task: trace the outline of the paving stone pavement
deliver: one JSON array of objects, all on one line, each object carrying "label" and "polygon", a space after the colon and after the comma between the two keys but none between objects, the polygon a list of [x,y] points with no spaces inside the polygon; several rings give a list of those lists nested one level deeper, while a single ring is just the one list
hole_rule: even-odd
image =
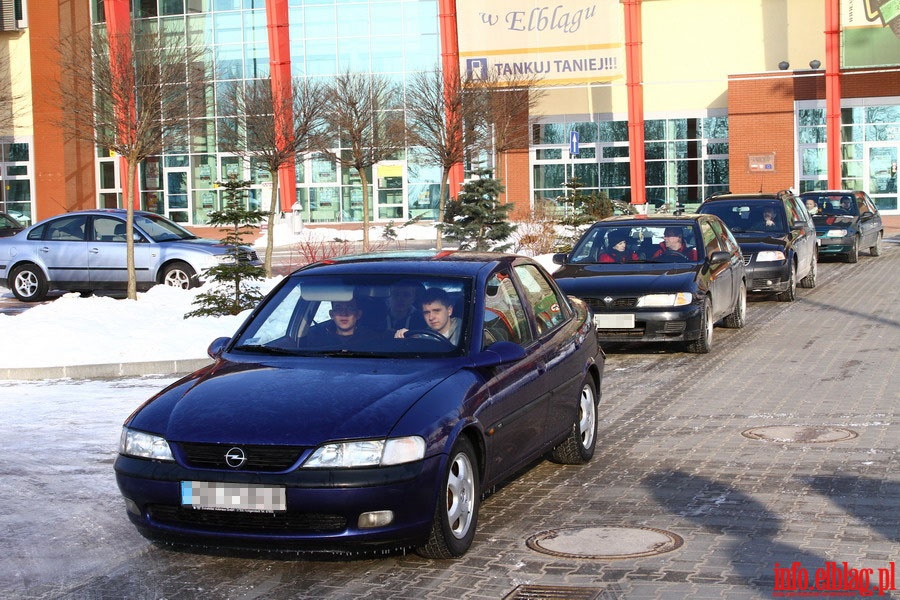
[{"label": "paving stone pavement", "polygon": [[[890,575],[900,547],[900,413],[900,242],[892,239],[881,257],[862,256],[858,265],[823,260],[816,289],[800,289],[793,304],[755,297],[749,302],[747,326],[741,330],[716,329],[710,355],[689,355],[662,345],[608,347],[597,452],[590,464],[579,467],[540,462],[487,497],[482,506],[478,533],[470,553],[455,561],[430,561],[411,554],[335,558],[178,552],[147,543],[123,520],[108,565],[90,577],[1,590],[21,598],[223,598],[447,599],[628,598],[774,598],[775,567],[805,569],[813,583],[816,571],[831,562],[854,569],[873,569],[873,584]],[[675,550],[642,558],[600,559],[552,555],[531,549],[526,541],[540,532],[594,527],[653,528],[679,535],[684,544]],[[836,442],[791,443],[782,435],[770,441],[743,436],[747,430],[772,426],[830,427],[849,430],[857,436]],[[896,591],[878,597],[900,597]]]}]

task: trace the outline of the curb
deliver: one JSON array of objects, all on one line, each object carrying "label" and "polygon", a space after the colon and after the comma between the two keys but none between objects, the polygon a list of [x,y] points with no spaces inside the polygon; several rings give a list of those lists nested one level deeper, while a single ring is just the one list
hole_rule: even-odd
[{"label": "curb", "polygon": [[202,359],[186,359],[123,363],[79,365],[51,367],[0,368],[0,380],[19,380],[80,379],[97,379],[131,377],[152,375],[179,376],[188,374],[213,362],[209,357]]}]

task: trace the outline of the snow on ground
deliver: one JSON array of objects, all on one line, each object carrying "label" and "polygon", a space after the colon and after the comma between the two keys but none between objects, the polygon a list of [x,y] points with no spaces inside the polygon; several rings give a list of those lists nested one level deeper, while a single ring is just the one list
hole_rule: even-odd
[{"label": "snow on ground", "polygon": [[[139,295],[137,300],[117,299],[105,296],[82,297],[76,293],[69,293],[14,315],[0,315],[0,336],[5,350],[0,356],[0,367],[11,368],[64,366],[205,358],[208,345],[214,338],[232,335],[247,316],[247,312],[237,316],[184,318],[185,314],[196,308],[192,303],[197,294],[206,291],[206,287],[188,290],[157,286]],[[355,242],[362,239],[362,230],[344,230],[304,228],[295,234],[288,223],[275,226],[274,245],[279,248],[305,241],[325,241],[337,238]],[[435,237],[434,227],[415,225],[399,228],[399,240],[427,240]],[[262,292],[268,292],[281,278],[273,278],[262,283]],[[371,240],[381,239],[382,229],[375,227],[371,232]],[[554,268],[548,257],[542,256],[537,259],[550,270]],[[262,237],[253,244],[257,249],[265,247],[266,239]],[[10,290],[0,288],[0,295],[12,297]]]}]

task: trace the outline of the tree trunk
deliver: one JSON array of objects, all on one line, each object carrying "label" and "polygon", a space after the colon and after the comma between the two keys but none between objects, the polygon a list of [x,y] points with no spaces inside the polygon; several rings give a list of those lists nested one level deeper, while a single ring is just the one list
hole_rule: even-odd
[{"label": "tree trunk", "polygon": [[137,300],[135,259],[134,248],[134,206],[133,197],[134,183],[136,180],[137,162],[132,160],[126,160],[125,178],[123,189],[123,202],[126,208],[126,240],[127,274],[127,299]]},{"label": "tree trunk", "polygon": [[273,182],[272,195],[269,210],[267,224],[267,238],[264,265],[266,278],[272,278],[272,269],[274,242],[274,219],[278,204],[278,194],[279,190],[278,183],[278,170],[269,173]]},{"label": "tree trunk", "polygon": [[369,239],[369,224],[370,220],[368,200],[368,181],[365,173],[365,169],[357,169],[360,179],[362,190],[363,220],[363,252],[368,253],[370,248]]}]

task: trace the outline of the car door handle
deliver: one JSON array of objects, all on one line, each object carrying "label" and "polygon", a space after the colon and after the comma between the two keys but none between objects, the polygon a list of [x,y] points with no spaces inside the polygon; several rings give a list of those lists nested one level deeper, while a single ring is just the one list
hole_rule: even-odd
[{"label": "car door handle", "polygon": [[95,254],[99,253],[99,248],[97,247],[93,247],[89,249],[89,251],[90,253]]},{"label": "car door handle", "polygon": [[40,248],[40,252],[47,253],[50,251],[49,247],[48,247],[45,246]]}]

